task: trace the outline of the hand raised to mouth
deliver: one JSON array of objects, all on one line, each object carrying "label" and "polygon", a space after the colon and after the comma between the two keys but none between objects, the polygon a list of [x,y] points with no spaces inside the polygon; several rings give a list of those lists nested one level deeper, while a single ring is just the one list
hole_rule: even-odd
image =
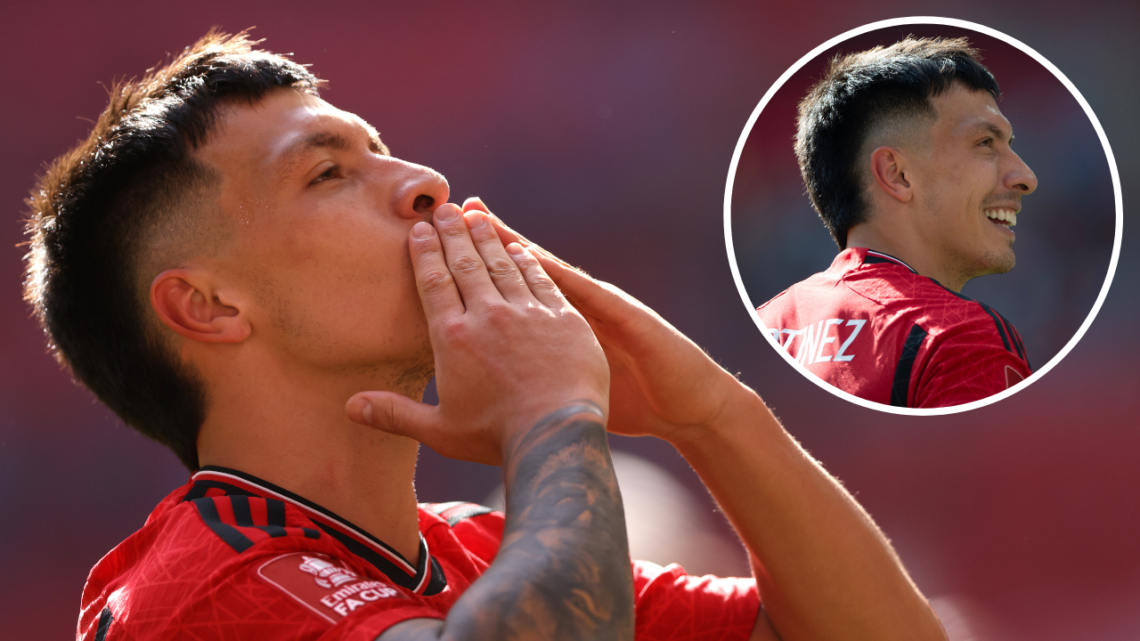
[{"label": "hand raised to mouth", "polygon": [[[654,435],[671,443],[700,476],[749,549],[764,605],[753,632],[753,639],[815,640],[946,640],[940,624],[899,563],[889,544],[854,500],[783,429],[761,399],[660,316],[618,288],[596,280],[550,254],[493,218],[500,240],[525,246],[589,323],[606,354],[610,369],[609,431],[627,435]],[[488,211],[479,199],[468,199],[465,211]]]},{"label": "hand raised to mouth", "polygon": [[568,639],[632,639],[634,627],[633,584],[623,510],[605,433],[610,378],[604,355],[587,322],[568,302],[534,257],[517,243],[503,244],[485,212],[462,212],[452,203],[437,208],[433,225],[418,222],[410,232],[410,253],[434,351],[439,406],[424,405],[392,392],[365,392],[352,396],[345,409],[351,419],[384,431],[413,438],[452,458],[503,465],[508,504],[502,543],[491,567],[456,601],[445,621],[414,618],[394,626],[381,636],[384,641],[416,638],[483,639],[535,638]]},{"label": "hand raised to mouth", "polygon": [[367,392],[354,396],[346,407],[351,418],[390,432],[415,438],[446,456],[490,464],[501,464],[513,439],[548,413],[573,405],[592,406],[603,422],[608,404],[609,375],[603,352],[585,320],[568,302],[537,261],[517,243],[504,246],[485,212],[463,212],[454,204],[444,204],[434,211],[433,225],[422,222],[414,225],[409,240],[410,254],[433,345],[439,406],[429,406],[390,392]]},{"label": "hand raised to mouth", "polygon": [[528,248],[568,299],[590,324],[608,359],[611,379],[609,431],[629,436],[652,435],[674,442],[694,438],[716,420],[732,395],[751,392],[713,361],[695,344],[655,312],[615,286],[595,279],[568,264],[511,229],[487,210],[481,200],[472,197],[464,203],[464,211],[488,213],[503,243],[517,243]]}]

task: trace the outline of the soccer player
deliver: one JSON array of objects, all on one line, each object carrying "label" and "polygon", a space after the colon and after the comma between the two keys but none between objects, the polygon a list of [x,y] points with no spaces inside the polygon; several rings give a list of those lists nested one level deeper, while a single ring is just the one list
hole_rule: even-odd
[{"label": "soccer player", "polygon": [[953,406],[989,397],[1022,381],[1032,371],[1020,336],[1012,324],[993,309],[959,294],[966,281],[987,274],[1009,272],[1014,266],[1014,228],[1023,197],[1036,190],[1036,176],[1011,148],[1013,130],[995,103],[1001,90],[966,39],[906,39],[893,45],[835,58],[826,75],[800,103],[796,153],[811,201],[841,250],[828,269],[790,287],[757,310],[770,335],[799,363],[830,384],[857,397],[885,405],[916,408]]},{"label": "soccer player", "polygon": [[[371,125],[319,98],[319,81],[301,64],[253,48],[244,36],[210,35],[140,81],[121,84],[87,140],[54,163],[33,193],[27,295],[70,371],[129,424],[173,449],[193,475],[158,505],[143,527],[98,562],[84,588],[77,637],[86,641],[125,639],[731,639],[945,639],[940,624],[867,514],[784,431],[757,396],[651,311],[615,288],[579,273],[503,226],[477,198],[455,206],[442,175],[391,156]],[[606,431],[657,436],[677,446],[724,508],[752,555],[754,579],[690,577],[679,567],[630,562],[621,503],[606,442]],[[452,457],[504,466],[506,515],[468,504],[417,505],[412,480],[419,442]],[[421,404],[423,388],[435,373],[440,405]]]}]

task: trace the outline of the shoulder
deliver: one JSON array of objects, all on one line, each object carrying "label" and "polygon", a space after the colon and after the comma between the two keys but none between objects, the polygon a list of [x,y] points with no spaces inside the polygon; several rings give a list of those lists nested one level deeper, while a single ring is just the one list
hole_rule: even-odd
[{"label": "shoulder", "polygon": [[505,522],[504,514],[492,508],[477,504],[457,501],[444,503],[424,503],[419,505],[421,530],[424,536],[434,540],[440,538],[439,530],[446,530],[447,538],[453,537],[466,554],[473,555],[487,564],[491,563],[498,551],[502,538]]},{"label": "shoulder", "polygon": [[[236,493],[218,494],[210,484],[195,484],[153,517],[145,526],[96,565],[85,589],[80,624],[81,639],[97,639],[98,629],[110,626],[109,638],[170,638],[173,631],[196,638],[238,638],[279,639],[316,638],[334,626],[344,634],[362,632],[361,637],[373,638],[390,625],[409,618],[442,618],[442,606],[423,594],[408,588],[345,546],[334,531],[287,500]],[[429,556],[432,581],[440,567]],[[447,523],[432,513],[430,518],[447,529]]]},{"label": "shoulder", "polygon": [[139,589],[163,589],[158,578],[176,570],[177,583],[187,587],[197,578],[204,579],[255,557],[290,550],[320,550],[330,547],[331,539],[301,512],[283,500],[242,495],[198,496],[187,494],[161,511],[157,510],[145,526],[105,556],[92,570],[86,591],[99,592],[109,583],[130,583]]},{"label": "shoulder", "polygon": [[644,561],[633,561],[636,626],[635,639],[680,639],[719,641],[734,640],[744,641],[750,638],[760,607],[760,597],[754,578],[722,578],[709,575],[701,576],[688,575],[680,565],[673,564],[663,567]]},{"label": "shoulder", "polygon": [[757,309],[762,318],[790,317],[823,309],[834,311],[849,308],[857,308],[864,313],[902,301],[911,301],[930,281],[916,274],[903,262],[883,254],[877,254],[864,248],[848,248],[837,255],[828,269],[813,275],[793,285]]},{"label": "shoulder", "polygon": [[868,263],[846,274],[843,280],[844,288],[882,306],[900,310],[942,305],[955,305],[958,301],[954,294],[940,285],[935,281],[912,271],[907,267],[898,264],[897,263]]},{"label": "shoulder", "polygon": [[260,543],[270,543],[277,539],[287,540],[291,546],[302,540],[317,540],[323,537],[321,530],[299,509],[280,499],[241,495],[207,496],[186,499],[189,509],[182,509],[182,519],[192,522],[191,509],[199,518],[201,523],[236,554],[243,553]]},{"label": "shoulder", "polygon": [[858,270],[866,273],[848,280],[849,287],[907,318],[909,324],[917,325],[934,340],[945,342],[969,342],[999,346],[1022,359],[1026,358],[1022,339],[1012,323],[990,306],[948,289],[933,279],[900,269],[876,265],[874,270]]},{"label": "shoulder", "polygon": [[955,306],[940,310],[940,314],[927,314],[924,321],[930,332],[929,344],[920,357],[914,391],[917,407],[941,407],[957,405],[989,397],[1017,385],[1031,375],[1032,369],[1021,336],[1011,322],[988,305],[951,292],[956,299]]},{"label": "shoulder", "polygon": [[820,272],[794,284],[758,307],[756,311],[767,327],[781,327],[789,323],[794,323],[794,317],[805,310],[816,308],[822,302],[833,302],[841,293],[833,286],[838,282],[834,275],[828,272]]},{"label": "shoulder", "polygon": [[[292,613],[280,620],[265,619],[266,631],[279,628],[320,630],[328,622],[309,613],[292,611],[293,600],[274,583],[270,575],[281,568],[273,563],[287,555],[298,556],[297,568],[305,562],[301,557],[326,560],[350,572],[342,562],[334,561],[338,551],[327,536],[283,501],[252,496],[189,496],[183,487],[181,497],[168,497],[145,526],[106,555],[92,570],[83,593],[80,629],[84,639],[109,624],[116,630],[130,629],[134,638],[161,638],[175,626],[184,629],[237,629],[247,617],[270,612]],[[221,602],[227,603],[225,608],[211,607]],[[111,617],[105,626],[100,620]]]},{"label": "shoulder", "polygon": [[807,299],[833,292],[835,284],[840,281],[847,272],[858,267],[862,260],[862,255],[857,250],[847,249],[839,253],[826,270],[816,273],[794,284],[756,309],[762,317],[766,314],[778,314],[796,306]]},{"label": "shoulder", "polygon": [[943,288],[935,283],[936,288],[942,290],[936,304],[927,305],[924,311],[922,323],[931,334],[935,341],[945,349],[964,349],[970,351],[992,350],[1005,352],[1029,366],[1028,358],[1022,338],[1013,323],[989,305]]}]

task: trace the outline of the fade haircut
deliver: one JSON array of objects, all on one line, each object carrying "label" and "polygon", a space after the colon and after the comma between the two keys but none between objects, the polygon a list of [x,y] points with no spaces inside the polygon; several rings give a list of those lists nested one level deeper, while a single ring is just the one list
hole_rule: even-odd
[{"label": "fade haircut", "polygon": [[321,82],[304,67],[282,56],[254,49],[245,32],[232,36],[213,30],[162,68],[149,70],[142,79],[116,83],[110,90],[110,101],[87,138],[49,165],[27,200],[29,245],[24,293],[47,334],[50,349],[75,377],[128,424],[167,447],[192,471],[199,467],[195,440],[207,411],[207,388],[198,373],[181,359],[158,328],[149,303],[150,269],[188,257],[186,251],[210,251],[220,240],[218,230],[227,227],[216,200],[221,176],[191,156],[214,132],[224,105],[238,100],[252,105],[270,91],[286,87],[316,95]]},{"label": "fade haircut", "polygon": [[833,58],[826,74],[800,103],[795,151],[808,194],[815,209],[841,250],[846,248],[848,229],[869,219],[869,205],[863,197],[867,180],[864,167],[869,135],[883,128],[911,125],[916,121],[933,121],[937,112],[929,99],[951,89],[956,81],[973,91],[986,91],[996,99],[1001,93],[995,78],[980,62],[980,56],[965,38],[915,38],[911,36],[888,47],[878,46],[869,50]]}]

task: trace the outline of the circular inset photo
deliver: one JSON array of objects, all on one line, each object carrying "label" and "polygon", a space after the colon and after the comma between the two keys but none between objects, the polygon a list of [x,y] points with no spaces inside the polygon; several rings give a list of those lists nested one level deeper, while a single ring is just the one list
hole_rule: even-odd
[{"label": "circular inset photo", "polygon": [[1118,173],[1103,129],[1076,87],[1053,65],[1026,45],[984,26],[957,20],[925,17],[880,21],[840,35],[801,58],[766,94],[745,126],[731,163],[725,196],[725,232],[731,268],[743,301],[770,343],[793,367],[828,391],[865,407],[902,414],[929,415],[969,410],[1005,398],[1044,375],[1081,339],[1107,294],[1118,257],[1123,214]]}]

